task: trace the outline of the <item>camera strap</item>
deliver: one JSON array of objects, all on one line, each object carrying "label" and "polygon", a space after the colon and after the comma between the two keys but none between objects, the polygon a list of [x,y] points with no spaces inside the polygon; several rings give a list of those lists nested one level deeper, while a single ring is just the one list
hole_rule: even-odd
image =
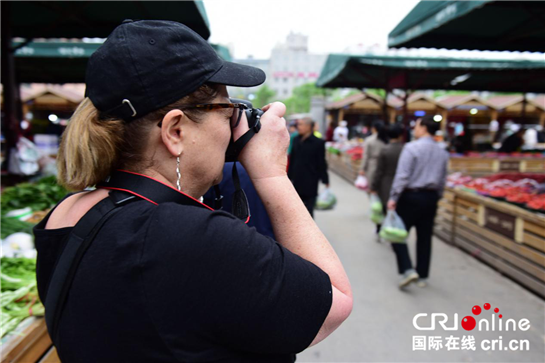
[{"label": "camera strap", "polygon": [[[82,259],[98,233],[106,222],[123,208],[127,203],[142,199],[156,205],[166,202],[173,202],[213,210],[213,209],[188,195],[175,189],[170,186],[148,176],[123,170],[117,170],[105,182],[98,184],[97,188],[110,190],[108,197],[102,200],[90,209],[78,222],[68,236],[65,246],[57,262],[50,281],[44,303],[46,312],[45,317],[47,328],[54,343],[58,350],[60,342],[58,327],[64,306],[73,280]],[[55,207],[35,228],[44,229],[47,222]],[[246,202],[246,209],[243,204],[238,205],[237,209],[250,212]],[[243,194],[237,174],[235,183]]]}]

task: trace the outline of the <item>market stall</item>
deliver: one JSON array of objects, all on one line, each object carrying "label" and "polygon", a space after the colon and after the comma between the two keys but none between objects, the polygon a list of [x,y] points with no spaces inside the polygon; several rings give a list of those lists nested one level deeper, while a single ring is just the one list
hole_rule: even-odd
[{"label": "market stall", "polygon": [[[434,233],[439,238],[466,251],[537,294],[545,297],[545,172],[545,158],[511,157],[500,158],[489,154],[489,158],[450,158],[450,170],[464,170],[450,175],[443,199],[439,202]],[[362,166],[363,146],[358,140],[343,144],[328,143],[327,158],[329,169],[353,184]],[[467,174],[487,175],[487,178],[475,178]]]},{"label": "market stall", "polygon": [[347,180],[352,183],[355,181],[357,176],[363,165],[363,140],[359,139],[354,139],[344,143],[326,143],[326,159],[328,163],[328,168]]},{"label": "market stall", "polygon": [[531,211],[513,204],[504,202],[459,189],[447,188],[443,198],[439,203],[434,232],[436,236],[453,245],[459,247],[478,259],[483,261],[517,282],[541,296],[545,298],[545,208],[539,212]]}]

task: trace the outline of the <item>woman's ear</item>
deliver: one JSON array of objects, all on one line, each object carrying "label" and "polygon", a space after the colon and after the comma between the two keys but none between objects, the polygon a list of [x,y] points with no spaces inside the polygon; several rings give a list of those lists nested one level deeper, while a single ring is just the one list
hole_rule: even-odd
[{"label": "woman's ear", "polygon": [[184,138],[182,126],[183,126],[184,112],[178,109],[169,111],[162,120],[161,133],[162,140],[165,145],[170,153],[174,156],[178,156],[183,150],[183,140]]}]

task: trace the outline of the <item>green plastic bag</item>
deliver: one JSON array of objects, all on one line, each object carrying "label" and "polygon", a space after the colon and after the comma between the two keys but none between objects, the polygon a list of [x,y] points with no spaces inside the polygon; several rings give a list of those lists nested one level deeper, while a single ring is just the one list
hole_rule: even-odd
[{"label": "green plastic bag", "polygon": [[335,195],[331,192],[330,188],[327,188],[318,196],[317,201],[315,207],[318,210],[324,210],[333,209],[337,201]]},{"label": "green plastic bag", "polygon": [[373,223],[377,224],[381,224],[383,222],[384,218],[383,210],[383,206],[379,198],[376,194],[371,194],[370,197],[370,217]]},{"label": "green plastic bag", "polygon": [[382,225],[379,235],[386,240],[393,243],[405,243],[408,236],[408,232],[402,220],[396,212],[390,209]]}]

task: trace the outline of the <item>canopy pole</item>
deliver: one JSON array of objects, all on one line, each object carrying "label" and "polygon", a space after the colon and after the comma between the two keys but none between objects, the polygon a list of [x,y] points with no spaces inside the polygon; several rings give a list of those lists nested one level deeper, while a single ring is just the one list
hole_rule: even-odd
[{"label": "canopy pole", "polygon": [[403,100],[403,117],[402,122],[404,130],[403,133],[404,137],[404,141],[407,142],[409,137],[409,129],[408,104],[409,92],[406,88],[404,91],[405,92]]},{"label": "canopy pole", "polygon": [[385,96],[383,102],[383,114],[384,122],[387,124],[389,124],[389,118],[387,101],[390,90],[386,87],[384,88],[385,94]]},{"label": "canopy pole", "polygon": [[1,61],[2,65],[1,73],[3,88],[4,105],[5,119],[3,123],[6,140],[6,167],[9,162],[9,156],[11,149],[15,147],[18,140],[20,128],[18,119],[20,116],[16,106],[19,104],[19,97],[18,86],[15,79],[15,61],[14,52],[11,48],[12,43],[10,13],[11,15],[10,2],[2,1],[1,6],[2,11],[1,18],[2,23],[1,38]]},{"label": "canopy pole", "polygon": [[522,120],[521,122],[523,125],[527,123],[526,120],[526,116],[527,98],[527,94],[525,93],[523,93],[522,108],[521,116]]}]

